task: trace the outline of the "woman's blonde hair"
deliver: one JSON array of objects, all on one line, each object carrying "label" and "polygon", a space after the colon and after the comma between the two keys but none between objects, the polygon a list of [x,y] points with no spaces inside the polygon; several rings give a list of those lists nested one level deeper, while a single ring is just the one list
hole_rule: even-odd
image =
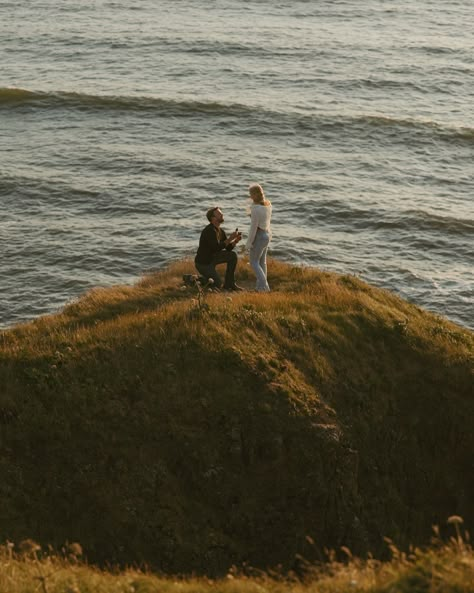
[{"label": "woman's blonde hair", "polygon": [[260,198],[259,199],[257,203],[263,205],[267,206],[270,205],[270,200],[266,199],[262,186],[258,184],[253,184],[249,186],[249,190],[250,196],[256,195]]}]

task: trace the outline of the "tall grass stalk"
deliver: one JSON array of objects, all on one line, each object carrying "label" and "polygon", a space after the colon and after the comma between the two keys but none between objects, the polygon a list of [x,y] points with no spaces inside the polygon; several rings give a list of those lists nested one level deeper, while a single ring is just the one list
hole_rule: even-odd
[{"label": "tall grass stalk", "polygon": [[361,560],[350,555],[345,562],[333,560],[318,566],[307,566],[305,575],[281,575],[275,572],[254,571],[252,577],[232,571],[223,579],[164,577],[147,571],[132,569],[117,571],[102,570],[62,555],[44,555],[37,558],[31,555],[15,554],[6,546],[0,547],[0,592],[5,593],[31,593],[36,590],[45,593],[351,593],[472,593],[474,589],[474,554],[469,544],[464,541],[462,547],[452,542],[442,545],[437,545],[427,550],[413,549],[408,555],[395,550],[391,561]]}]

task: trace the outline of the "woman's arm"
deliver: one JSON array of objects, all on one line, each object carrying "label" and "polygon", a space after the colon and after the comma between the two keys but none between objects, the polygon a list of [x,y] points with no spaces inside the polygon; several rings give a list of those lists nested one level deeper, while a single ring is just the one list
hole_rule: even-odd
[{"label": "woman's arm", "polygon": [[253,243],[258,227],[258,217],[257,212],[255,207],[251,207],[251,223],[249,231],[248,238],[246,244],[246,249],[250,249]]}]

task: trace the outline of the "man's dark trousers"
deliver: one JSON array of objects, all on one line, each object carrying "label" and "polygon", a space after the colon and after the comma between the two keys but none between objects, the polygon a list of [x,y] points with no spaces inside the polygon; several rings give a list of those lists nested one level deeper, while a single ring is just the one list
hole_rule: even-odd
[{"label": "man's dark trousers", "polygon": [[237,254],[233,251],[222,250],[214,255],[211,263],[206,264],[195,262],[196,268],[200,274],[208,279],[212,278],[214,282],[214,286],[219,289],[222,285],[222,281],[216,269],[216,265],[224,263],[227,264],[224,284],[224,288],[230,288],[234,286],[235,282],[234,276],[237,263]]}]

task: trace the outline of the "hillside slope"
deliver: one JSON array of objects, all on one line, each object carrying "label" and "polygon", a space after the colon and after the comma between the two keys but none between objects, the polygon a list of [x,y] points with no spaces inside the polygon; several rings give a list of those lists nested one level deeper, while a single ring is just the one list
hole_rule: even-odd
[{"label": "hillside slope", "polygon": [[[0,538],[17,540],[28,537],[57,546],[66,541],[80,541],[92,562],[143,562],[167,572],[220,574],[233,564],[292,567],[297,555],[318,559],[323,547],[347,546],[356,553],[383,553],[383,536],[393,537],[398,544],[428,542],[432,524],[442,524],[450,514],[462,515],[469,527],[474,519],[472,333],[357,279],[271,262],[270,272],[273,293],[206,294],[204,305],[196,300],[196,289],[180,287],[181,274],[192,271],[190,262],[178,262],[160,274],[144,278],[138,285],[93,291],[55,315],[0,333]],[[241,265],[241,278],[249,275],[248,268]]]}]

